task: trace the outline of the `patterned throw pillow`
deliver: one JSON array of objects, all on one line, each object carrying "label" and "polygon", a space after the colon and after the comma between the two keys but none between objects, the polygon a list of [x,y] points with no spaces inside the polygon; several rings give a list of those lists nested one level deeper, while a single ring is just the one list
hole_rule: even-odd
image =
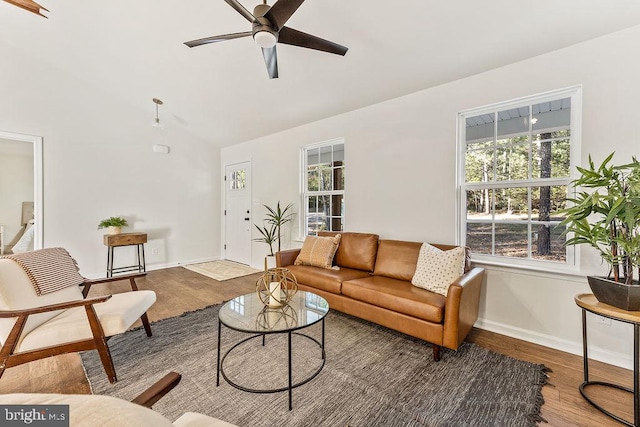
[{"label": "patterned throw pillow", "polygon": [[341,237],[340,233],[330,237],[325,237],[307,236],[300,252],[293,265],[306,265],[319,267],[327,269],[331,269],[334,256],[338,247]]},{"label": "patterned throw pillow", "polygon": [[445,296],[446,298],[450,284],[464,273],[465,259],[465,247],[457,247],[451,250],[443,251],[427,243],[423,243],[419,255],[417,263],[416,270],[411,282],[413,285]]}]

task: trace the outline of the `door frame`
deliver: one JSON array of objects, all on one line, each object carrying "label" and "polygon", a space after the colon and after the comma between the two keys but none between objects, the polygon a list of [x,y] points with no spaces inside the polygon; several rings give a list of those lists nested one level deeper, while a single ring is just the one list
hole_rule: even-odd
[{"label": "door frame", "polygon": [[[253,224],[253,212],[252,189],[253,176],[252,161],[250,157],[249,159],[234,161],[223,165],[221,173],[222,173],[221,182],[222,189],[221,194],[222,199],[220,216],[221,215],[222,220],[221,229],[221,252],[222,256],[221,259],[226,259],[226,245],[227,237],[226,239],[227,216],[225,212],[227,209],[227,190],[226,171],[228,167],[245,163],[249,163],[250,176],[251,178],[247,189],[249,197],[250,214],[249,215],[251,224]],[[250,227],[249,250],[249,258],[250,262],[248,266],[252,266],[252,227]]]}]

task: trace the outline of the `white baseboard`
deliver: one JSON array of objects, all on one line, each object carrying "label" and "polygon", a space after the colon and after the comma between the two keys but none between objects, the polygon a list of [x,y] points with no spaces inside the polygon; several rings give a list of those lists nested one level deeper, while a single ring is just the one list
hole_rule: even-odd
[{"label": "white baseboard", "polygon": [[[480,318],[474,326],[478,328],[515,338],[580,356],[583,356],[583,349],[582,342],[574,342],[560,339],[553,336],[539,333],[493,321]],[[613,365],[632,370],[633,368],[633,360],[632,355],[609,351],[601,348],[590,345],[588,349],[589,359],[596,360]]]},{"label": "white baseboard", "polygon": [[[151,271],[182,266],[207,262],[215,261],[221,259],[218,257],[207,257],[209,258],[204,258],[185,261],[181,261],[169,263],[158,263],[146,264],[146,272]],[[105,272],[97,273],[87,274],[83,276],[89,279],[99,279],[105,277]]]}]

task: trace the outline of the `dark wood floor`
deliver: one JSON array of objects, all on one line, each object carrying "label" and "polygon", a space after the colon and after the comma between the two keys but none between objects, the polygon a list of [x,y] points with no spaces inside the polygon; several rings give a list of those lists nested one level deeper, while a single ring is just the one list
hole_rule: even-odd
[{"label": "dark wood floor", "polygon": [[[467,340],[492,350],[519,359],[542,364],[551,369],[549,384],[543,388],[545,403],[542,408],[542,415],[548,422],[547,426],[589,426],[620,425],[602,414],[583,399],[577,388],[582,381],[582,361],[581,357],[478,329],[474,329]],[[154,321],[205,307],[255,290],[256,275],[220,282],[179,267],[149,272],[145,278],[138,281],[140,289],[153,289],[157,295],[157,301],[149,312],[150,321]],[[68,354],[41,360],[9,369],[0,380],[0,393],[24,392],[75,393],[82,394],[91,393],[78,354]],[[632,421],[632,399],[631,394],[599,388],[590,392],[606,408]],[[615,382],[632,387],[633,380],[631,371],[594,361],[590,365],[591,380]],[[107,286],[101,285],[92,288],[90,296],[126,291],[129,282],[116,282]]]}]

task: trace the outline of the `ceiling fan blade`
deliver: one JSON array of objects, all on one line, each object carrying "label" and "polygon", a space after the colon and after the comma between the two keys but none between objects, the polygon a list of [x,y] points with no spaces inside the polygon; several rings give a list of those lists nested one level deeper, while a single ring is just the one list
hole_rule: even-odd
[{"label": "ceiling fan blade", "polygon": [[14,5],[43,17],[49,18],[40,12],[45,11],[49,12],[49,10],[40,5],[34,1],[30,0],[3,0],[6,2]]},{"label": "ceiling fan blade", "polygon": [[277,56],[276,47],[276,46],[270,48],[262,48],[263,55],[269,76],[270,79],[278,78]]},{"label": "ceiling fan blade", "polygon": [[243,16],[250,22],[254,22],[256,18],[255,18],[251,12],[250,12],[242,5],[236,0],[225,0],[226,4],[227,3]]},{"label": "ceiling fan blade", "polygon": [[247,32],[243,32],[214,36],[209,37],[190,41],[183,43],[190,48],[212,43],[244,37],[253,35],[251,31]]},{"label": "ceiling fan blade", "polygon": [[276,30],[283,28],[286,23],[293,14],[298,8],[304,0],[279,0],[265,13],[264,17],[268,19],[272,23]]},{"label": "ceiling fan blade", "polygon": [[339,44],[311,35],[288,27],[284,27],[279,30],[278,42],[291,45],[327,52],[344,56],[348,50],[348,48]]}]

